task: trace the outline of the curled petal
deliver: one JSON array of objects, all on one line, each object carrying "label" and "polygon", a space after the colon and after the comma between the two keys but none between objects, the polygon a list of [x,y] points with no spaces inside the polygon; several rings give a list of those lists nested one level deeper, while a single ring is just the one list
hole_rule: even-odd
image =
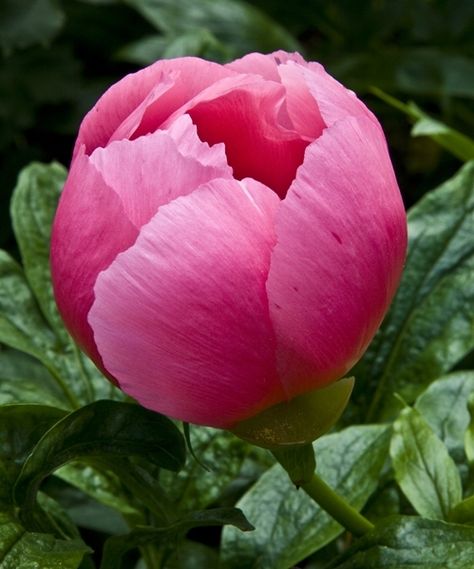
[{"label": "curled petal", "polygon": [[147,223],[160,207],[178,197],[189,193],[202,184],[215,178],[232,177],[232,171],[227,162],[223,145],[215,145],[211,148],[200,140],[189,116],[185,114],[172,124],[169,130],[161,130],[133,141],[121,140],[111,143],[105,148],[96,149],[90,159],[105,181],[120,197],[125,211],[131,222],[138,228]]},{"label": "curled petal", "polygon": [[277,244],[273,252],[267,287],[271,315],[277,339],[277,359],[280,375],[290,397],[342,376],[360,357],[380,324],[400,278],[406,248],[406,224],[403,206],[381,128],[369,118],[360,116],[343,120],[324,131],[323,135],[307,149],[305,161],[280,208],[276,224]]},{"label": "curled petal", "polygon": [[234,74],[232,71],[218,64],[191,57],[162,60],[144,69],[129,75],[108,89],[83,120],[76,143],[74,155],[84,145],[88,155],[96,148],[106,146],[111,138],[116,139],[120,137],[129,138],[132,133],[135,137],[155,131],[167,117],[191,98],[216,81]]},{"label": "curled petal", "polygon": [[280,201],[271,190],[252,180],[237,181],[221,179],[205,184],[192,193],[162,207],[147,225],[143,227],[135,245],[117,257],[110,267],[99,275],[95,288],[95,302],[88,316],[99,351],[108,370],[118,381],[122,389],[147,407],[182,420],[219,427],[227,427],[282,399],[284,395],[275,369],[274,338],[269,316],[265,284],[274,240],[274,216]]}]

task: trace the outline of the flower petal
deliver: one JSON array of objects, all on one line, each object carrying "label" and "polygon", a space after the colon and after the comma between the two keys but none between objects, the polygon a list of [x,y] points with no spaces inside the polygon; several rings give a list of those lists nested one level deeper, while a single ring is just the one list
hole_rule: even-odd
[{"label": "flower petal", "polygon": [[256,179],[283,196],[294,178],[298,167],[303,161],[307,141],[281,118],[281,110],[284,106],[285,88],[279,83],[262,79],[255,75],[242,75],[219,81],[189,101],[163,124],[164,129],[178,116],[184,113],[188,113],[197,127],[200,139],[212,144],[224,142],[228,162],[233,168],[234,176],[238,179],[249,177]]},{"label": "flower petal", "polygon": [[321,64],[314,62],[306,63],[300,65],[290,64],[299,68],[304,74],[310,92],[316,101],[323,120],[328,127],[336,122],[348,116],[364,116],[370,119],[376,124],[379,123],[373,114],[366,106],[363,102],[358,99],[354,92],[348,89],[327,73]]},{"label": "flower petal", "polygon": [[[232,71],[218,64],[191,57],[187,57],[160,61],[126,77],[108,89],[82,121],[74,153],[75,156],[83,144],[86,148],[86,154],[91,154],[95,148],[105,146],[116,132],[114,140],[121,136],[128,138],[133,132],[135,137],[155,131],[165,119],[188,100],[219,79],[233,75]],[[117,130],[125,122],[122,132]]]},{"label": "flower petal", "polygon": [[380,324],[400,279],[406,246],[406,222],[403,206],[380,126],[367,117],[350,117],[325,130],[322,136],[307,149],[305,160],[279,211],[277,218],[277,244],[273,252],[267,287],[271,315],[277,339],[277,359],[280,375],[289,395],[293,396],[342,376],[359,359]]},{"label": "flower petal", "polygon": [[93,289],[98,273],[107,267],[117,254],[133,244],[138,234],[137,230],[130,222],[125,214],[119,197],[104,181],[82,150],[73,162],[60,200],[52,231],[51,254],[51,265],[56,301],[66,325],[82,348],[100,365],[100,360],[87,319],[87,315],[93,302]]},{"label": "flower petal", "polygon": [[99,350],[107,369],[119,382],[122,389],[146,407],[182,420],[219,427],[227,427],[284,397],[275,367],[274,342],[265,287],[271,251],[274,244],[274,214],[280,202],[273,192],[255,181],[215,180],[161,208],[149,223],[143,227],[135,245],[117,258],[108,269],[99,275],[95,288],[95,300],[89,318]]},{"label": "flower petal", "polygon": [[200,141],[196,129],[188,115],[183,115],[166,131],[159,130],[154,133],[132,141],[122,140],[111,143],[105,149],[99,148],[94,151],[90,159],[105,181],[120,197],[126,213],[133,224],[138,228],[148,222],[161,205],[168,203],[179,196],[188,194],[202,184],[215,178],[232,177],[232,171],[227,162],[223,145],[214,145],[211,149],[208,144]]}]

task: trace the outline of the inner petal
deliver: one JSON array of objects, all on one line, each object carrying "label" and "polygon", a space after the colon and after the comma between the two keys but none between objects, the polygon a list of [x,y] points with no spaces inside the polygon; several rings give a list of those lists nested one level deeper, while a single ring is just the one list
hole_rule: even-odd
[{"label": "inner petal", "polygon": [[187,111],[196,125],[200,139],[210,144],[225,143],[228,163],[232,166],[235,178],[240,179],[250,177],[263,183],[276,192],[280,197],[284,197],[296,174],[298,167],[303,163],[305,148],[310,142],[294,130],[287,128],[281,122],[282,112],[284,108],[286,91],[282,85],[271,81],[254,81],[250,84],[228,91],[209,99],[198,102]]}]

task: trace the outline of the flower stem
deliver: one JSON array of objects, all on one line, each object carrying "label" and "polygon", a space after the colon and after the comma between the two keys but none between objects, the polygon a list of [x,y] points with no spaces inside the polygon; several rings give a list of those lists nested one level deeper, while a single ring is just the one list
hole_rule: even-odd
[{"label": "flower stem", "polygon": [[315,472],[308,482],[302,484],[301,487],[317,504],[350,532],[357,536],[361,536],[374,528],[373,524],[351,506],[322,480]]}]

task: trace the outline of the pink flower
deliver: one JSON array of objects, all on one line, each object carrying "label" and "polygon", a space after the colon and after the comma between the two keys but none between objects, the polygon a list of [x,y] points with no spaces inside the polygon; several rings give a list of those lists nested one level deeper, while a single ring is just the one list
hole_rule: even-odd
[{"label": "pink flower", "polygon": [[51,258],[56,299],[67,327],[84,350],[127,393],[149,408],[188,422],[227,428],[273,405],[339,379],[360,358],[378,328],[399,282],[406,249],[406,224],[404,210],[381,127],[362,102],[315,63],[307,63],[299,55],[279,52],[270,55],[252,54],[224,66],[191,57],[159,62],[112,85],[85,118],[79,132],[70,171],[54,223]]}]

